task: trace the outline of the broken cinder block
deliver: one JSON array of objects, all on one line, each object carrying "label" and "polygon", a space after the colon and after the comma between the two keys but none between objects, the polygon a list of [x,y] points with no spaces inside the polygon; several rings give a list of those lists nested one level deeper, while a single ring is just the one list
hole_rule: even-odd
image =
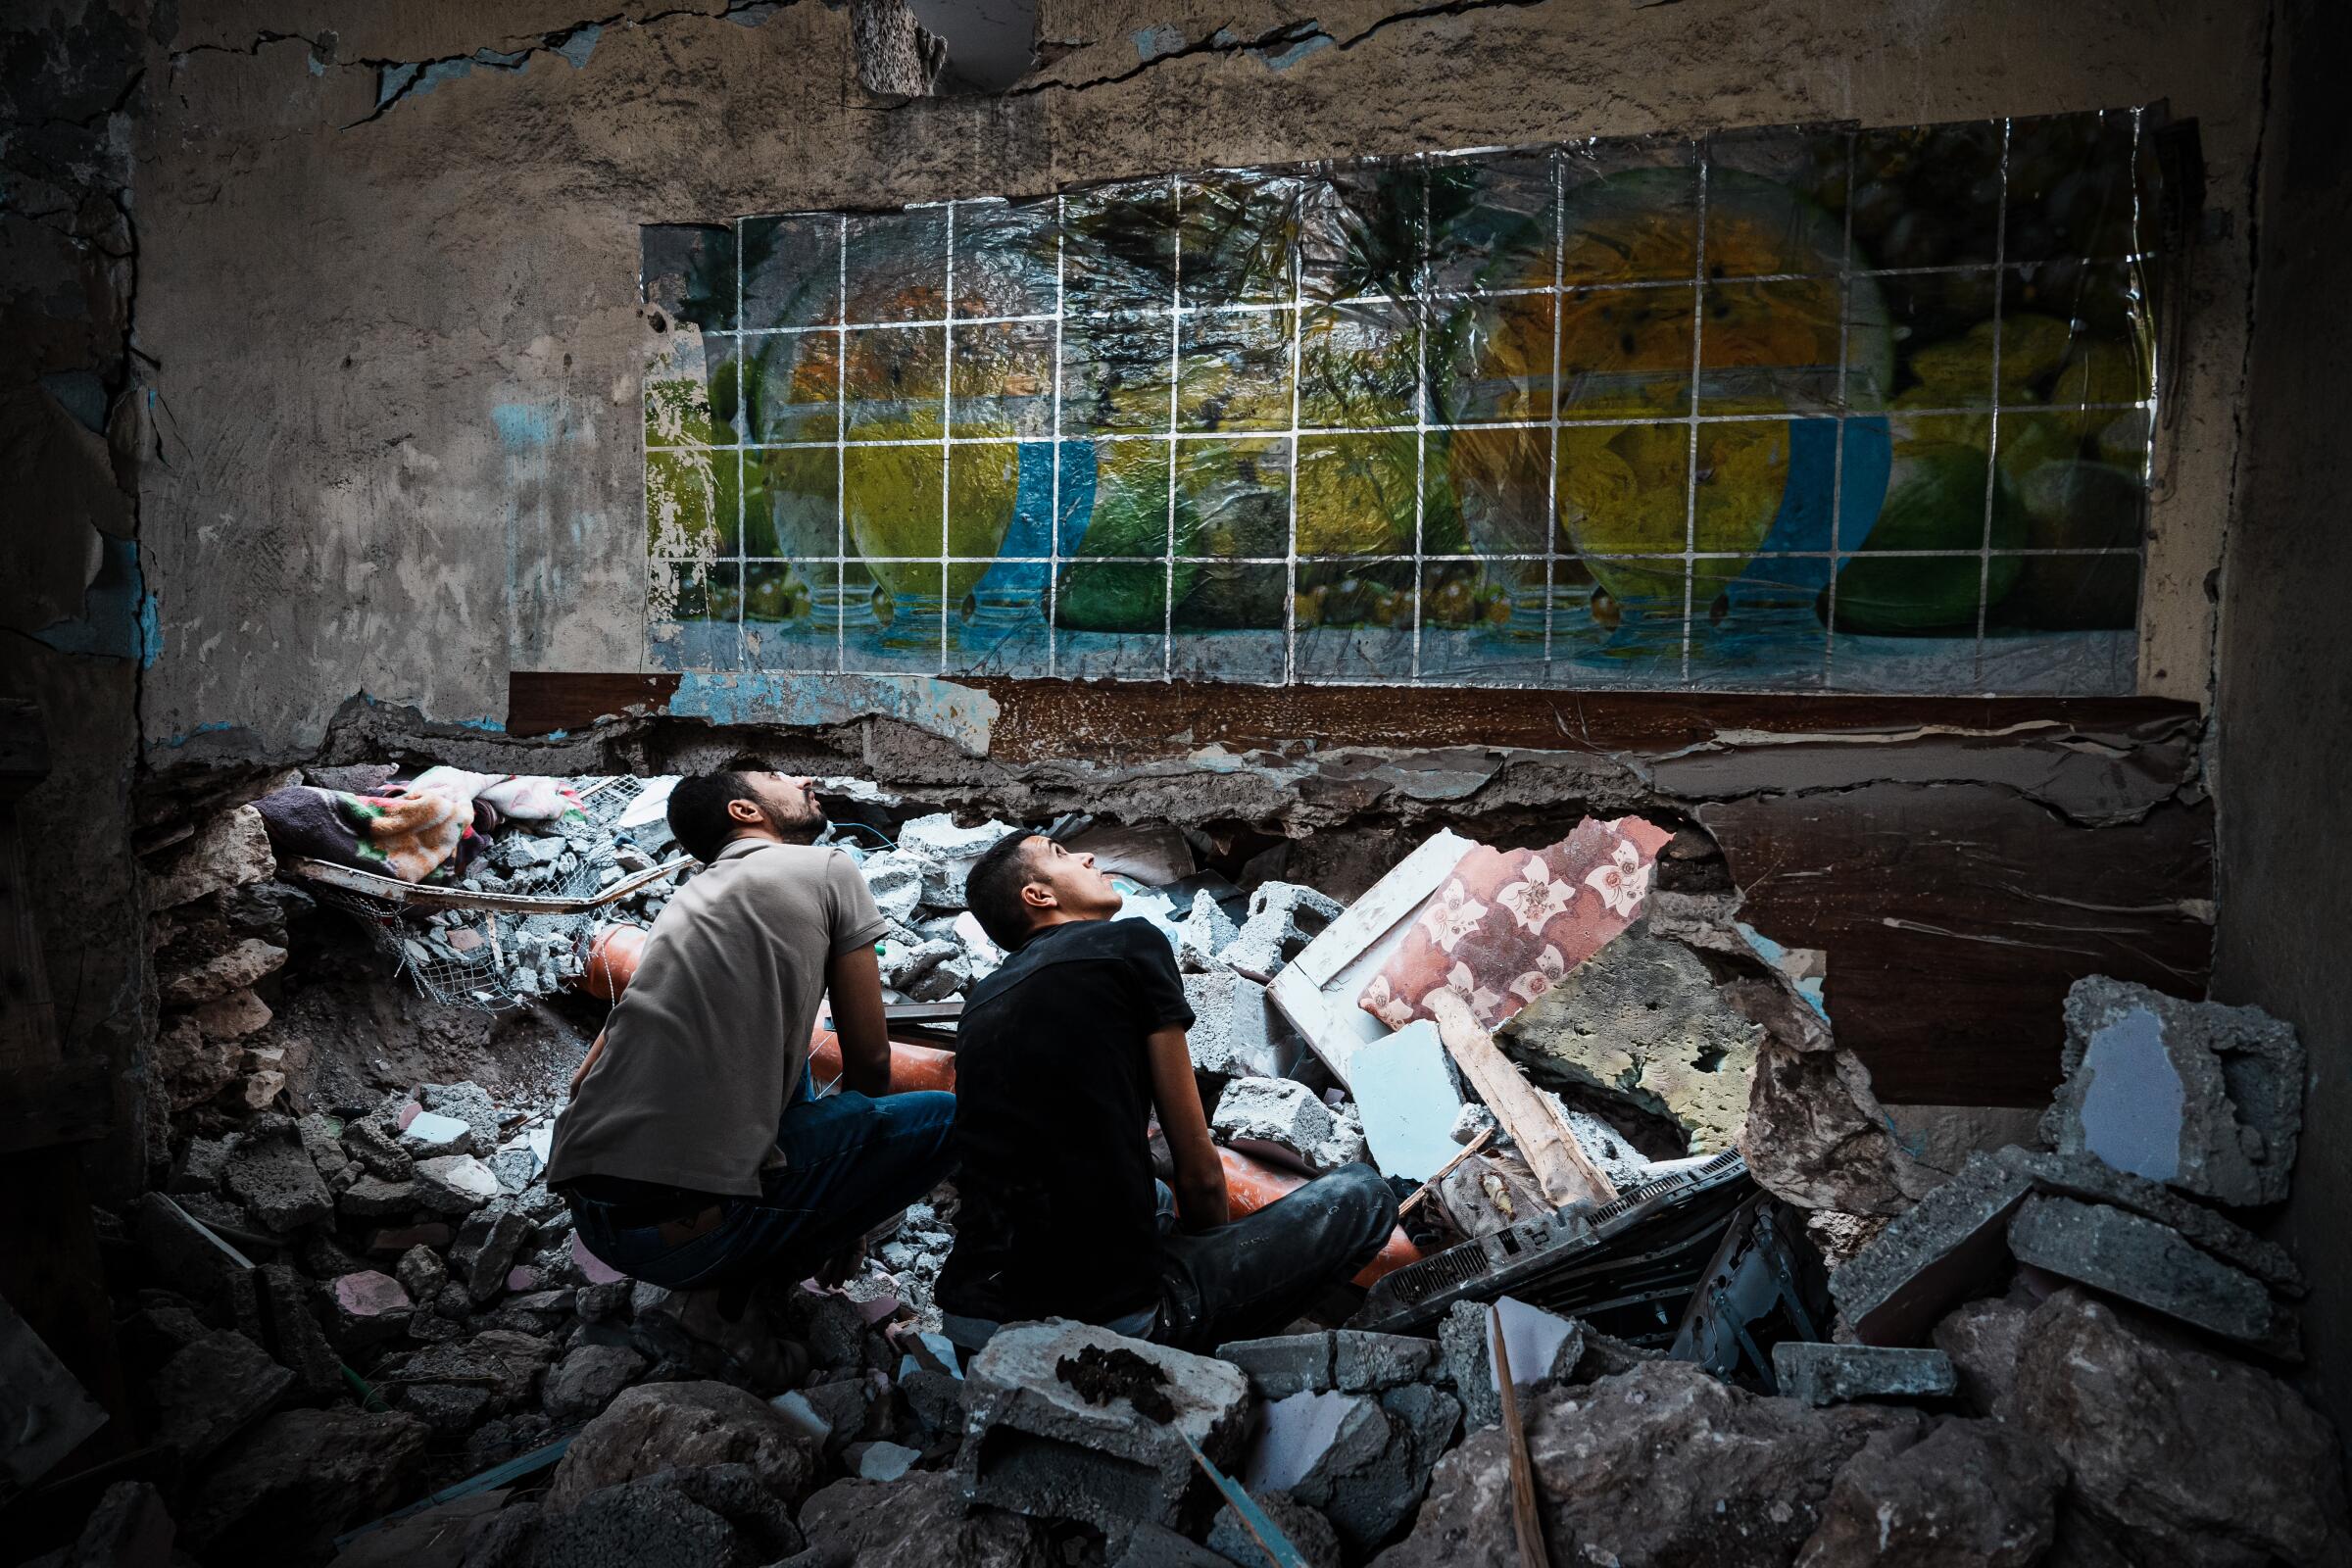
[{"label": "broken cinder block", "polygon": [[1296,1033],[1274,1008],[1263,984],[1223,968],[1201,973],[1187,972],[1181,975],[1186,997],[1196,1018],[1188,1033],[1188,1045],[1197,1072],[1222,1081],[1250,1076],[1283,1077],[1296,1066],[1304,1048]]},{"label": "broken cinder block", "polygon": [[1007,1327],[995,1336],[966,1368],[966,1434],[956,1464],[966,1499],[1039,1517],[1079,1519],[1109,1531],[1140,1522],[1180,1530],[1198,1519],[1208,1497],[1185,1438],[1222,1468],[1232,1469],[1245,1442],[1250,1391],[1242,1371],[1225,1363],[1064,1319]]},{"label": "broken cinder block", "polygon": [[2186,1002],[2138,985],[2093,976],[2075,983],[2065,1003],[2064,1082],[2043,1121],[2043,1136],[2061,1155],[2087,1152],[2124,1171],[2230,1204],[2254,1205],[2286,1199],[2300,1128],[2305,1054],[2291,1027],[2255,1007]]},{"label": "broken cinder block", "polygon": [[1292,1335],[1232,1342],[1217,1347],[1216,1356],[1241,1368],[1261,1399],[1278,1399],[1301,1392],[1373,1393],[1428,1379],[1437,1363],[1438,1347],[1428,1339],[1346,1329],[1316,1334]]},{"label": "broken cinder block", "polygon": [[1222,962],[1261,982],[1269,980],[1344,909],[1337,902],[1308,887],[1269,880],[1251,894],[1248,917],[1238,934],[1217,955]]},{"label": "broken cinder block", "polygon": [[1818,1407],[1857,1400],[1948,1397],[1957,1391],[1956,1371],[1950,1357],[1938,1349],[1788,1341],[1775,1345],[1771,1350],[1773,1371],[1781,1395]]}]

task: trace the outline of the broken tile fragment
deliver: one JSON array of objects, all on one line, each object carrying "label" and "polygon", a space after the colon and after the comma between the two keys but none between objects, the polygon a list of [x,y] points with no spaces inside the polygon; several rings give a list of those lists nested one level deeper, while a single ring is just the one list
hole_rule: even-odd
[{"label": "broken tile fragment", "polygon": [[1461,1152],[1451,1133],[1463,1102],[1434,1022],[1419,1020],[1393,1034],[1361,1046],[1348,1060],[1349,1088],[1357,1105],[1372,1162],[1384,1175],[1418,1182],[1428,1180]]}]

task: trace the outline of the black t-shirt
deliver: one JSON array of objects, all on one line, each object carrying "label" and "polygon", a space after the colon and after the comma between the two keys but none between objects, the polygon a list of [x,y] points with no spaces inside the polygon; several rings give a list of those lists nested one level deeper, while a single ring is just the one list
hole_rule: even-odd
[{"label": "black t-shirt", "polygon": [[960,1159],[958,1239],[940,1279],[936,1298],[947,1311],[1000,1322],[1060,1316],[1102,1324],[1150,1305],[1157,1298],[1159,1252],[1148,1123],[1153,1102],[1146,1038],[1157,1029],[1194,1022],[1167,940],[1146,920],[1064,923],[1040,932],[972,991],[958,1024],[956,1145]]}]

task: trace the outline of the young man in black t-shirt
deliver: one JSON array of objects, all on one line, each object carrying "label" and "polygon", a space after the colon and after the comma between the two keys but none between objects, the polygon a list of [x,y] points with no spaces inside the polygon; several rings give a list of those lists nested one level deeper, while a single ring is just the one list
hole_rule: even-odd
[{"label": "young man in black t-shirt", "polygon": [[[1092,858],[1038,835],[1013,835],[993,848],[968,874],[966,905],[1009,958],[971,992],[958,1026],[956,1150],[960,1161],[958,1239],[936,1290],[951,1339],[976,1346],[1004,1322],[1064,1316],[1190,1349],[1277,1333],[1330,1287],[1361,1270],[1394,1231],[1396,1197],[1369,1165],[1350,1164],[1236,1222],[1230,1219],[1223,1172],[1200,1100],[1185,1033],[1193,1018],[1168,943],[1148,921],[1113,919],[1122,898]],[[1147,1126],[1154,1108],[1175,1168],[1172,1196],[1154,1180]]]}]

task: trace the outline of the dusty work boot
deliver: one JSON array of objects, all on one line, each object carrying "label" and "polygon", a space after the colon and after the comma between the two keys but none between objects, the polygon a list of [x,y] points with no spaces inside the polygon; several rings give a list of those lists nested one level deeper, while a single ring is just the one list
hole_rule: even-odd
[{"label": "dusty work boot", "polygon": [[651,1312],[666,1319],[689,1341],[715,1350],[732,1362],[755,1389],[772,1394],[800,1386],[807,1376],[811,1362],[806,1347],[776,1334],[771,1316],[745,1294],[725,1287],[672,1293]]}]

